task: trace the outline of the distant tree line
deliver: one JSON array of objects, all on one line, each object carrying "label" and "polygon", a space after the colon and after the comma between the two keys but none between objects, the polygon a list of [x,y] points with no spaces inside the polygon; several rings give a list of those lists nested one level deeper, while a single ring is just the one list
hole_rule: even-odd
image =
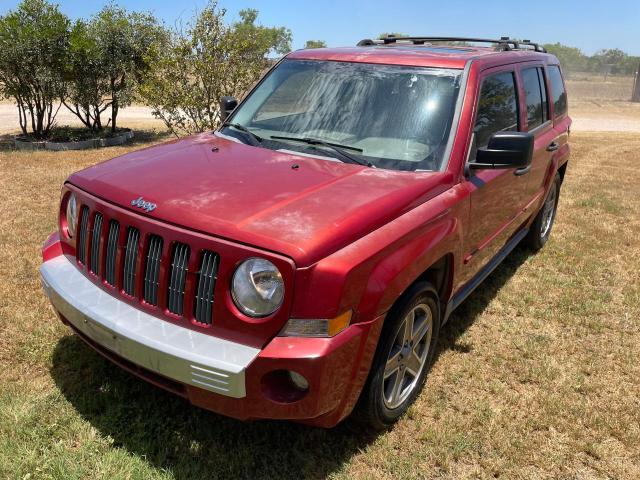
[{"label": "distant tree line", "polygon": [[620,75],[632,75],[637,71],[640,64],[640,56],[632,56],[619,49],[604,49],[600,50],[591,56],[586,55],[578,48],[563,45],[559,43],[553,44],[545,44],[544,46],[548,51],[558,57],[565,71],[574,72],[610,73]]},{"label": "distant tree line", "polygon": [[13,99],[18,107],[19,124],[23,134],[45,139],[55,125],[56,115],[62,106],[72,112],[87,129],[98,131],[108,128],[115,132],[119,110],[137,100],[151,106],[156,117],[161,119],[174,134],[178,135],[213,129],[220,120],[218,100],[223,95],[241,95],[271,63],[270,56],[284,54],[291,49],[291,32],[285,28],[264,27],[256,23],[258,14],[256,10],[241,10],[238,22],[225,24],[225,10],[218,8],[216,1],[212,0],[183,27],[169,29],[148,13],[130,12],[114,3],[108,4],[92,17],[73,22],[48,0],[22,0],[17,8],[0,17],[0,97]]}]

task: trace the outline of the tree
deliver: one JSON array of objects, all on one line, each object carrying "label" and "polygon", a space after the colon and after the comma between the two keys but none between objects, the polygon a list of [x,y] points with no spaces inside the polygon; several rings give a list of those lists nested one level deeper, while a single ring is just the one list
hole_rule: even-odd
[{"label": "tree", "polygon": [[322,40],[307,40],[305,44],[305,49],[326,48],[327,46],[326,42]]},{"label": "tree", "polygon": [[54,104],[64,93],[64,65],[69,36],[70,21],[57,7],[44,0],[23,0],[16,9],[0,19],[0,94],[15,100],[18,108],[20,128],[26,136],[30,128],[35,138],[44,138],[53,127],[59,106],[54,109]]},{"label": "tree", "polygon": [[[153,63],[160,49],[158,45],[165,41],[166,33],[153,16],[147,13],[129,12],[114,4],[108,4],[96,15],[91,20],[88,26],[88,31],[95,44],[87,48],[96,61],[95,68],[101,70],[100,77],[107,81],[106,90],[111,97],[106,101],[111,108],[111,129],[115,132],[117,125],[117,116],[120,108],[130,105],[134,97],[137,85],[141,83]],[[95,94],[102,90],[102,85],[96,85]],[[94,110],[99,105],[93,104]]]},{"label": "tree", "polygon": [[623,73],[619,71],[623,66],[628,57],[626,53],[619,49],[601,49],[592,57],[598,70],[605,73]]},{"label": "tree", "polygon": [[154,116],[161,119],[176,136],[214,129],[220,121],[219,98],[227,95],[240,96],[271,65],[270,54],[284,54],[290,50],[291,32],[283,27],[265,27],[256,24],[258,12],[254,10],[241,10],[239,21],[229,25],[224,23],[225,9],[218,9],[216,1],[211,1],[187,26],[185,31],[176,29],[172,34],[169,44],[161,51],[140,91],[145,102],[152,107]]},{"label": "tree", "polygon": [[559,43],[553,44],[545,44],[544,47],[550,53],[554,55],[559,59],[562,66],[565,71],[586,71],[588,64],[588,58],[580,49],[563,45]]},{"label": "tree", "polygon": [[410,36],[409,34],[394,32],[387,33],[385,32],[386,33],[381,33],[377,38],[381,40],[390,36],[397,37],[406,37]]},{"label": "tree", "polygon": [[107,98],[110,93],[110,84],[105,74],[105,69],[108,62],[100,55],[96,39],[91,31],[90,25],[80,19],[74,25],[70,34],[69,49],[67,55],[67,70],[66,74],[67,84],[66,98],[62,97],[62,102],[72,113],[76,115],[86,127],[95,130],[100,130],[102,126],[101,114],[112,104]]}]

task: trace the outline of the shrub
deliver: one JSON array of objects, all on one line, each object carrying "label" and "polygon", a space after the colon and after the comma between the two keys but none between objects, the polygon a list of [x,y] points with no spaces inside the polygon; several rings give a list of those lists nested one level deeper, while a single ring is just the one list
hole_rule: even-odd
[{"label": "shrub", "polygon": [[327,46],[326,42],[322,40],[307,40],[305,44],[305,49],[326,48]]},{"label": "shrub", "polygon": [[54,105],[63,94],[65,88],[63,79],[65,56],[68,43],[70,22],[68,18],[60,12],[57,6],[48,3],[44,0],[23,0],[16,9],[0,19],[0,94],[15,100],[19,111],[19,121],[22,132],[27,136],[30,127],[32,135],[38,138],[46,136],[55,123],[55,119],[59,106],[54,109]]},{"label": "shrub", "polygon": [[218,9],[216,1],[211,1],[187,26],[186,31],[177,30],[172,33],[170,44],[161,52],[140,91],[142,99],[153,108],[153,115],[161,119],[176,136],[214,129],[221,119],[217,100],[222,96],[229,95],[239,96],[253,84],[271,63],[268,57],[270,53],[284,54],[290,50],[291,33],[288,29],[267,27],[256,25],[257,10],[241,10],[239,21],[230,25],[224,24],[225,9]]},{"label": "shrub", "polygon": [[[95,44],[88,47],[88,55],[94,57],[95,67],[100,80],[93,94],[106,93],[110,96],[106,105],[111,107],[111,130],[116,131],[118,110],[131,104],[138,86],[155,60],[158,44],[162,44],[166,37],[166,32],[151,14],[136,12],[128,12],[124,9],[113,4],[108,4],[88,23],[87,34]],[[85,78],[93,73],[80,71],[78,77]],[[98,105],[94,104],[94,112]],[[102,97],[95,97],[96,101]]]},{"label": "shrub", "polygon": [[67,65],[67,97],[62,99],[63,104],[88,128],[94,130],[100,130],[102,126],[101,114],[112,104],[106,97],[110,92],[109,87],[109,82],[104,73],[106,63],[99,53],[97,41],[90,31],[89,25],[84,20],[79,20],[74,25],[70,34]]}]

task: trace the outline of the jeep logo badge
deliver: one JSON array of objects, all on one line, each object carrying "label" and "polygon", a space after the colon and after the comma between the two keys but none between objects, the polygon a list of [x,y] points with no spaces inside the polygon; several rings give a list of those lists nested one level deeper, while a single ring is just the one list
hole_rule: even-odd
[{"label": "jeep logo badge", "polygon": [[158,206],[154,203],[150,202],[144,200],[142,196],[140,196],[140,197],[136,199],[131,201],[131,205],[138,208],[142,209],[149,213],[150,212],[154,210]]}]

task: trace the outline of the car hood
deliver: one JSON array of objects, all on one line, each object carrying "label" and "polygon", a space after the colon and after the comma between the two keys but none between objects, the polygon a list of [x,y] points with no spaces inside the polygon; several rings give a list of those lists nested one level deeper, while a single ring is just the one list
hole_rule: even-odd
[{"label": "car hood", "polygon": [[[278,151],[245,145],[218,134],[206,133],[129,153],[73,174],[68,182],[94,195],[140,214],[202,232],[287,255],[294,260],[299,267],[309,265],[361,237],[444,190],[448,180],[443,172],[397,172],[328,160],[288,151]],[[156,204],[156,208],[149,212],[133,206],[131,201],[140,198]]]}]

